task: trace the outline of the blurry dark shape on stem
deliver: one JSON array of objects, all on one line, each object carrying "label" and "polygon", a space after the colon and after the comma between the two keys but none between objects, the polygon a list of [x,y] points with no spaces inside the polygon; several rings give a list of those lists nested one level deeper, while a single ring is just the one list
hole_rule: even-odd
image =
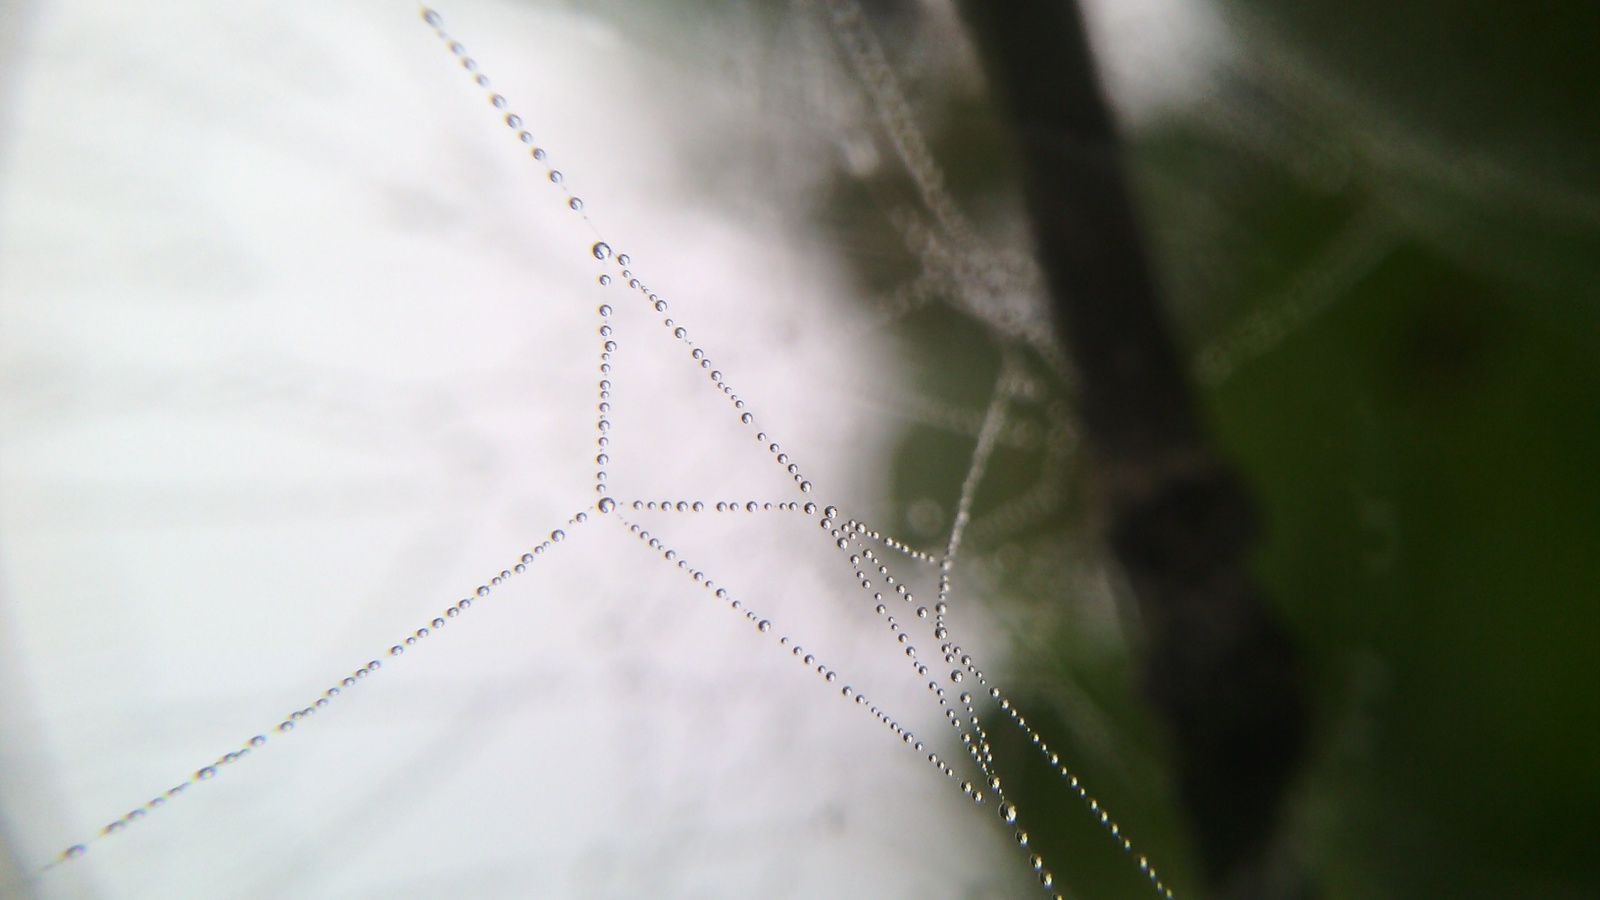
[{"label": "blurry dark shape on stem", "polygon": [[1077,399],[1093,471],[1095,495],[1112,550],[1129,579],[1148,638],[1142,685],[1169,733],[1177,779],[1209,886],[1218,897],[1241,898],[1304,896],[1310,892],[1283,852],[1280,829],[1285,796],[1305,750],[1308,715],[1297,648],[1246,571],[1257,528],[1253,501],[1231,467],[1211,449],[1158,298],[1121,164],[1119,141],[1093,66],[1080,14],[1072,0],[968,0],[962,4],[997,100],[1009,110],[1023,164],[1025,197],[1058,325],[1078,374]]}]

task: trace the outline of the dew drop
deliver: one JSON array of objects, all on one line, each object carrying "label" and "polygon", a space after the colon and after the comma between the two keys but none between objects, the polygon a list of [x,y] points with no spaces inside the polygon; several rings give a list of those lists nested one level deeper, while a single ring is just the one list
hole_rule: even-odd
[{"label": "dew drop", "polygon": [[575,211],[581,211],[584,206],[582,199],[577,197],[572,197],[568,203],[569,208]]},{"label": "dew drop", "polygon": [[[425,22],[431,26],[436,27],[442,27],[442,18],[439,13],[431,9],[424,8],[422,11],[422,17]],[[69,849],[69,854],[75,849],[81,850],[81,846]]]},{"label": "dew drop", "polygon": [[770,631],[771,627],[770,621],[763,619],[757,623],[757,627],[760,632],[765,633]]},{"label": "dew drop", "polygon": [[812,484],[808,481],[801,481],[799,484],[799,489],[804,493],[810,493],[812,489]]},{"label": "dew drop", "polygon": [[598,260],[606,260],[612,256],[612,248],[605,242],[601,241],[593,244],[591,251],[594,257]]},{"label": "dew drop", "polygon": [[534,148],[531,152],[531,156],[536,160],[543,161],[547,155],[545,150],[541,148]]},{"label": "dew drop", "polygon": [[626,266],[630,264],[630,257],[626,253],[618,255],[617,260],[618,264],[622,266]]},{"label": "dew drop", "polygon": [[78,844],[66,849],[61,856],[66,859],[75,859],[83,855],[87,852],[87,847],[82,844]]},{"label": "dew drop", "polygon": [[615,507],[615,501],[609,497],[605,497],[600,500],[598,504],[598,508],[601,513],[609,513],[613,511]]},{"label": "dew drop", "polygon": [[490,101],[493,106],[498,109],[505,109],[508,105],[508,100],[502,95],[496,94],[491,96]]},{"label": "dew drop", "polygon": [[505,117],[505,122],[511,129],[520,129],[523,123],[522,117],[514,113],[508,113]]},{"label": "dew drop", "polygon": [[213,777],[217,774],[216,767],[208,766],[200,769],[196,772],[194,776],[196,780],[207,780]]},{"label": "dew drop", "polygon": [[963,681],[964,675],[960,670],[953,670],[950,674],[950,679],[954,682],[958,683]]}]

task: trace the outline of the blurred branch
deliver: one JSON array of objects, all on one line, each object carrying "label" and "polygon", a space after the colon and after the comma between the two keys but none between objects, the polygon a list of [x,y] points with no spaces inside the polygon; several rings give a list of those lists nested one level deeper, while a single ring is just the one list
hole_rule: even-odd
[{"label": "blurred branch", "polygon": [[1295,872],[1285,876],[1278,838],[1284,796],[1304,750],[1307,714],[1297,649],[1248,574],[1246,561],[1256,541],[1255,506],[1236,474],[1211,448],[1161,308],[1122,169],[1119,143],[1095,74],[1079,12],[1070,0],[968,0],[962,5],[998,101],[1009,109],[1023,163],[1026,199],[1057,322],[1079,376],[1077,400],[1108,540],[1132,587],[1148,638],[1142,684],[1169,734],[1177,778],[1208,882],[1217,894],[1232,898],[1278,897],[1305,893]]}]

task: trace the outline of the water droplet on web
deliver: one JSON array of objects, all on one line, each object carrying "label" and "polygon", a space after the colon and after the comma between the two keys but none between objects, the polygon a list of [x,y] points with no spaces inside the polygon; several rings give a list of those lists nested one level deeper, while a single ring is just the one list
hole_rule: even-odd
[{"label": "water droplet on web", "polygon": [[523,121],[521,117],[514,113],[508,113],[505,117],[504,122],[511,128],[515,130],[521,128]]},{"label": "water droplet on web", "polygon": [[599,260],[606,260],[612,256],[612,248],[605,242],[601,241],[593,244],[591,251],[594,257]]},{"label": "water droplet on web", "polygon": [[770,621],[763,619],[756,624],[759,631],[765,633],[770,631],[771,627]]},{"label": "water droplet on web", "polygon": [[504,109],[509,105],[507,100],[503,95],[495,94],[491,96],[490,101],[493,106],[498,109]]},{"label": "water droplet on web", "polygon": [[601,513],[609,513],[613,511],[615,507],[615,501],[609,497],[605,497],[600,500],[597,507]]},{"label": "water droplet on web", "polygon": [[531,156],[536,160],[541,161],[545,160],[547,155],[544,149],[535,147],[531,152]]},{"label": "water droplet on web", "polygon": [[558,543],[565,539],[565,532],[559,529],[558,529],[551,532],[550,537],[550,541]]},{"label": "water droplet on web", "polygon": [[617,260],[618,265],[623,266],[628,266],[630,263],[630,258],[628,254],[625,253],[618,255]]},{"label": "water droplet on web", "polygon": [[437,28],[442,27],[442,18],[439,13],[431,9],[424,8],[422,11],[422,17],[425,22],[431,26]]},{"label": "water droplet on web", "polygon": [[574,211],[580,211],[584,208],[584,204],[581,198],[573,197],[568,202],[568,207]]}]

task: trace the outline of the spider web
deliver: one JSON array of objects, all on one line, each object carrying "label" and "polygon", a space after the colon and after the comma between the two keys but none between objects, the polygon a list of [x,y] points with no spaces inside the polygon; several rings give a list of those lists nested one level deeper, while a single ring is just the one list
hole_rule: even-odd
[{"label": "spider web", "polygon": [[[230,882],[239,895],[459,890],[555,894],[968,895],[1013,884],[988,880],[989,855],[1009,852],[1053,882],[1047,862],[1002,846],[1021,831],[986,739],[1015,720],[1047,760],[1055,754],[994,685],[980,661],[1003,660],[1008,625],[978,604],[983,567],[963,568],[963,540],[1020,533],[1055,510],[1065,487],[1047,477],[973,515],[993,455],[1008,447],[1045,452],[1044,472],[1065,470],[1072,448],[1065,409],[1041,400],[1043,380],[1063,375],[1025,258],[986,247],[946,192],[882,48],[852,3],[805,11],[826,25],[915,192],[890,213],[920,274],[887,291],[872,318],[833,301],[843,275],[808,272],[773,221],[730,228],[686,204],[668,235],[598,232],[599,210],[629,209],[628,187],[583,184],[561,161],[605,163],[607,141],[648,139],[647,113],[612,114],[606,139],[561,135],[559,125],[627,92],[605,82],[524,120],[511,100],[492,106],[500,141],[463,146],[487,113],[434,86],[439,70],[413,72],[408,88],[435,96],[425,111],[385,104],[352,122],[310,105],[331,136],[251,200],[275,219],[224,240],[199,232],[149,235],[156,249],[177,242],[201,272],[143,272],[134,285],[70,284],[98,298],[73,366],[26,355],[10,416],[28,438],[11,446],[12,493],[44,499],[8,524],[12,544],[52,563],[11,566],[29,678],[65,686],[22,712],[59,768],[32,789],[7,779],[7,808],[47,812],[21,841],[23,860],[55,858],[33,884],[47,895],[143,896]],[[369,179],[403,223],[398,245],[343,266],[313,261],[285,284],[234,285],[237,246],[306,260],[322,234],[281,236],[330,173]],[[1001,340],[992,382],[975,404],[947,404],[897,384],[883,330],[933,302],[979,318]],[[946,489],[941,542],[881,530],[896,514],[869,467],[907,420],[966,437],[960,480]],[[419,190],[397,186],[438,157],[395,150],[405,126],[468,160]],[[225,194],[244,179],[203,159],[233,148],[226,134],[169,165],[204,171]],[[358,134],[377,135],[361,176],[326,163],[329,146]],[[391,50],[338,47],[321,58],[392,73],[384,54],[412,55],[415,40]],[[773,341],[745,338],[750,306],[783,307]],[[226,332],[247,322],[268,334],[262,358],[243,357]],[[572,65],[621,40],[599,30],[577,38]],[[355,23],[327,13],[308,30],[326,40]],[[111,537],[85,560],[83,519]],[[485,27],[483,59],[516,59]],[[327,295],[365,299],[341,309],[309,311]],[[211,293],[234,298],[245,314],[202,305]],[[179,81],[202,59],[155,67]],[[1084,793],[1091,811],[1120,843],[1120,828]],[[511,20],[548,27],[547,13],[518,11]],[[128,295],[150,305],[140,320],[120,306]],[[503,83],[541,85],[524,70]],[[502,796],[484,799],[482,770]],[[129,350],[128,328],[152,342]],[[465,384],[471,404],[441,387]],[[868,789],[881,810],[853,802]],[[63,445],[92,459],[59,459]]]}]

